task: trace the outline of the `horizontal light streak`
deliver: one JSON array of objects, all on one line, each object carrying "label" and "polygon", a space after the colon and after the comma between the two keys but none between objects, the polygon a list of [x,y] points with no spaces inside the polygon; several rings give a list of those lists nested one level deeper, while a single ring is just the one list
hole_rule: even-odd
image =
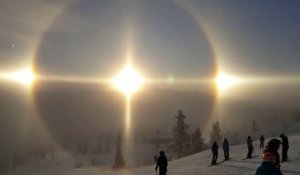
[{"label": "horizontal light streak", "polygon": [[213,81],[213,79],[211,78],[206,78],[202,79],[198,78],[177,78],[179,79],[175,78],[169,79],[170,78],[166,78],[164,79],[145,79],[145,83],[152,84],[197,84],[212,83]]},{"label": "horizontal light streak", "polygon": [[[84,77],[68,76],[54,76],[40,75],[36,74],[29,69],[21,69],[18,71],[4,72],[0,72],[0,79],[6,81],[10,81],[19,82],[19,83],[27,86],[32,83],[37,81],[62,82],[78,83],[95,84],[106,84],[111,85],[113,78]],[[298,76],[270,76],[266,77],[262,76],[239,76],[239,81],[238,85],[249,84],[266,84],[289,83],[300,83],[300,75]],[[154,84],[152,85],[158,84],[162,85],[164,84],[168,85],[185,84],[212,84],[216,82],[216,78],[175,78],[145,78],[144,81],[145,84]]]},{"label": "horizontal light streak", "polygon": [[30,87],[36,78],[36,76],[32,70],[30,69],[32,68],[24,68],[19,70],[8,72],[4,72],[0,73],[0,78],[5,80],[15,82],[20,83],[25,86],[28,87]]},{"label": "horizontal light streak", "polygon": [[107,84],[111,83],[111,79],[109,78],[105,78],[87,77],[80,77],[62,76],[41,76],[37,79],[41,81],[57,82],[61,82],[78,83],[95,84]]}]

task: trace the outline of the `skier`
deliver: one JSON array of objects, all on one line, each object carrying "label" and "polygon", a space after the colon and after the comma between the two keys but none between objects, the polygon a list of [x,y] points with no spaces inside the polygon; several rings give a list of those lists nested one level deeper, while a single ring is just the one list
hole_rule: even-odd
[{"label": "skier", "polygon": [[251,139],[251,136],[248,136],[247,141],[248,150],[247,159],[252,158],[253,148],[254,150],[252,142],[254,141]]},{"label": "skier", "polygon": [[159,155],[160,153],[160,155],[157,160],[157,164],[155,168],[156,171],[156,173],[159,166],[159,175],[166,175],[167,171],[168,161],[166,156],[165,155],[164,151],[160,151]]},{"label": "skier", "polygon": [[229,160],[229,143],[226,137],[223,142],[223,147],[225,160]]},{"label": "skier", "polygon": [[264,149],[264,143],[265,139],[263,135],[261,135],[260,138],[260,149]]},{"label": "skier", "polygon": [[280,146],[280,140],[276,139],[271,139],[268,143],[265,150],[264,149],[263,157],[263,161],[260,166],[257,170],[255,175],[282,175],[281,171],[280,170],[280,157],[278,151],[278,150]]},{"label": "skier", "polygon": [[286,135],[282,134],[280,136],[282,140],[282,162],[283,162],[287,161],[288,157],[287,153],[289,148],[289,144],[288,137]]},{"label": "skier", "polygon": [[212,146],[211,151],[212,149],[213,158],[212,156],[212,161],[211,165],[216,165],[217,164],[218,152],[218,148],[219,148],[216,141],[215,141]]}]

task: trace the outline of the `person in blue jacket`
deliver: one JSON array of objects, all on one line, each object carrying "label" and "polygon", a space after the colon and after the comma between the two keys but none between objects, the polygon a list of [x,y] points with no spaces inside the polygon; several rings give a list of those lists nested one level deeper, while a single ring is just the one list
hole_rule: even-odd
[{"label": "person in blue jacket", "polygon": [[212,156],[212,161],[211,165],[216,165],[217,164],[218,152],[218,148],[219,148],[216,141],[215,141],[212,146],[211,151],[212,149],[213,158]]},{"label": "person in blue jacket", "polygon": [[229,160],[229,143],[226,137],[223,142],[223,147],[225,160]]}]

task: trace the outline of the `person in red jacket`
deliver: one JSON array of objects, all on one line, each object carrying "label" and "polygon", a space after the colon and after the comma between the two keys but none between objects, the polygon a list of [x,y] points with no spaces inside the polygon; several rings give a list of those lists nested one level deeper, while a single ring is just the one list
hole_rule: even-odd
[{"label": "person in red jacket", "polygon": [[263,161],[259,168],[257,169],[256,174],[257,175],[282,175],[280,168],[280,156],[278,152],[278,150],[280,146],[280,140],[276,139],[271,139],[265,149],[263,155]]}]

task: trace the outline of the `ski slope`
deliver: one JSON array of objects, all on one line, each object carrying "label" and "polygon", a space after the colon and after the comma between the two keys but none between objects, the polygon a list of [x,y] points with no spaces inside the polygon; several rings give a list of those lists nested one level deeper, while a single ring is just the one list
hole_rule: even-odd
[{"label": "ski slope", "polygon": [[[215,175],[249,175],[254,174],[261,161],[261,156],[250,159],[242,160],[246,157],[247,149],[246,145],[239,145],[230,147],[230,154],[231,160],[223,162],[223,153],[221,149],[219,149],[219,155],[218,162],[222,162],[215,166],[210,166],[211,160],[211,154],[210,150],[206,150],[206,151],[169,162],[168,171],[167,175],[208,175],[206,174]],[[59,158],[59,166],[56,161],[45,160],[28,162],[15,170],[7,173],[9,175],[155,175],[155,165],[144,167],[129,169],[115,171],[110,168],[84,166],[81,168],[74,168],[74,161],[72,161],[72,157],[67,154],[61,154]],[[290,145],[290,149],[288,153],[289,157],[289,162],[281,163],[281,169],[284,175],[300,175],[300,135],[289,137]],[[258,150],[260,144],[256,141],[254,145],[255,150],[254,155],[261,155],[262,150]]]}]

